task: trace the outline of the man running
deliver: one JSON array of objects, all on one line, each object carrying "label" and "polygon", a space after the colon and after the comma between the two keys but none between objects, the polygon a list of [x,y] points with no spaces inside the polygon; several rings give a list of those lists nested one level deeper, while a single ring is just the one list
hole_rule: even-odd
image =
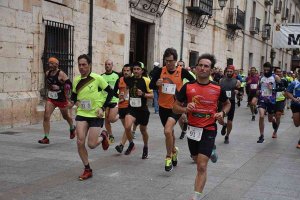
[{"label": "man running", "polygon": [[258,93],[258,100],[259,120],[259,124],[260,136],[257,142],[258,143],[263,143],[264,141],[264,120],[265,114],[267,111],[268,115],[268,121],[273,123],[271,124],[276,124],[276,120],[274,117],[275,108],[276,104],[276,84],[280,82],[280,78],[276,75],[273,75],[272,72],[273,67],[269,62],[265,62],[263,66],[263,70],[264,74],[261,78],[260,80]]},{"label": "man running", "polygon": [[[118,113],[118,109],[117,104],[118,106],[118,98],[114,96],[108,106],[105,111],[105,127],[109,135],[109,139],[111,144],[114,143],[114,137],[112,133],[112,129],[111,124],[112,123],[116,122],[119,118]],[[117,72],[113,71],[113,61],[109,60],[106,60],[105,63],[105,73],[104,73],[101,75],[111,88],[112,89],[114,89],[116,82],[119,78],[119,74]]]},{"label": "man running", "polygon": [[38,141],[38,143],[43,144],[49,144],[50,142],[49,138],[50,126],[50,118],[55,108],[58,107],[64,119],[68,122],[70,129],[70,139],[73,139],[75,136],[75,132],[76,128],[73,124],[72,116],[70,116],[69,107],[69,100],[68,102],[70,92],[72,87],[72,84],[68,77],[64,72],[59,69],[59,63],[58,59],[54,57],[50,57],[48,60],[49,69],[46,73],[46,82],[48,89],[47,100],[45,104],[45,108],[43,124],[44,132],[44,138]]},{"label": "man running", "polygon": [[220,80],[220,84],[221,88],[225,90],[226,94],[226,95],[229,99],[231,104],[230,111],[228,112],[227,119],[227,123],[224,123],[221,132],[221,134],[224,135],[226,134],[224,142],[225,144],[229,144],[229,136],[231,132],[232,128],[234,115],[235,111],[235,103],[236,95],[241,85],[240,81],[235,78],[233,78],[233,75],[235,68],[233,65],[230,65],[226,68],[225,77]]},{"label": "man running", "polygon": [[[127,64],[123,66],[122,73],[122,77],[119,78],[116,83],[114,89],[114,93],[117,94],[118,94],[119,101],[118,106],[119,118],[121,121],[124,128],[125,128],[125,117],[129,112],[128,103],[129,105],[129,91],[128,87],[125,82],[125,79],[127,79],[131,77],[132,71],[131,66],[128,64]],[[125,131],[124,131],[120,144],[115,147],[115,150],[116,148],[117,152],[122,153],[123,151],[124,146],[127,140],[126,134]]]},{"label": "man running", "polygon": [[[293,115],[293,121],[295,126],[298,127],[300,126],[300,84],[299,79],[300,81],[300,74],[298,69],[297,77],[298,76],[296,80],[291,82],[291,83],[288,87],[286,92],[287,96],[287,97],[291,99],[291,108]],[[300,138],[296,147],[296,148],[300,149]]]},{"label": "man running", "polygon": [[257,98],[253,98],[256,97],[259,81],[259,77],[256,72],[256,68],[255,67],[251,67],[250,71],[250,75],[246,78],[246,87],[247,87],[249,92],[248,95],[248,104],[249,104],[252,116],[252,121],[255,121],[255,116],[257,113]]},{"label": "man running", "polygon": [[129,142],[129,146],[125,152],[125,155],[129,155],[135,148],[135,144],[133,142],[133,138],[131,130],[133,124],[140,125],[140,131],[142,135],[143,139],[144,146],[143,148],[142,159],[148,158],[148,136],[147,127],[149,120],[150,114],[147,103],[147,99],[153,98],[153,94],[152,90],[150,90],[149,86],[150,80],[144,70],[143,65],[139,62],[133,64],[133,77],[128,78],[124,80],[129,89],[129,113],[125,117],[125,131],[127,138]]},{"label": "man running", "polygon": [[[195,180],[193,200],[200,200],[204,186],[205,186],[207,174],[207,168],[208,162],[214,148],[215,138],[217,134],[217,129],[216,120],[223,120],[223,118],[230,109],[230,102],[227,97],[225,91],[221,90],[220,86],[209,80],[209,77],[216,62],[216,60],[214,56],[210,54],[204,54],[199,57],[196,69],[197,81],[186,83],[181,89],[179,93],[176,96],[177,99],[174,105],[173,111],[180,114],[187,113],[188,121],[187,135],[189,148],[190,152],[197,164],[197,174]],[[223,107],[221,112],[217,112],[218,106],[218,101],[222,102]]]},{"label": "man running", "polygon": [[179,91],[183,84],[183,79],[185,78],[191,81],[195,80],[191,74],[188,71],[181,67],[176,67],[176,63],[178,58],[177,51],[173,48],[169,48],[165,50],[163,57],[165,66],[156,71],[151,81],[150,86],[151,89],[156,89],[158,86],[159,94],[159,114],[161,122],[164,127],[164,132],[166,139],[166,146],[167,154],[165,160],[165,171],[171,171],[173,168],[173,166],[177,166],[177,161],[178,149],[175,145],[174,127],[179,118],[180,118],[181,114],[174,114],[172,111],[173,105],[175,102],[175,93]]},{"label": "man running", "polygon": [[[91,72],[91,60],[89,56],[84,54],[78,57],[78,66],[80,75],[75,78],[73,88],[71,100],[72,100],[72,103],[77,105],[76,123],[77,141],[77,146],[79,155],[83,163],[85,168],[83,174],[79,176],[79,180],[84,180],[92,177],[93,174],[89,164],[88,157],[88,153],[85,144],[87,138],[87,143],[89,148],[93,149],[102,143],[103,150],[107,150],[109,146],[108,137],[107,132],[103,131],[99,138],[99,134],[104,122],[104,112],[107,105],[110,101],[113,95],[113,92],[111,88],[103,78],[103,77],[95,73]],[[102,90],[107,91],[107,96],[102,91]]]}]

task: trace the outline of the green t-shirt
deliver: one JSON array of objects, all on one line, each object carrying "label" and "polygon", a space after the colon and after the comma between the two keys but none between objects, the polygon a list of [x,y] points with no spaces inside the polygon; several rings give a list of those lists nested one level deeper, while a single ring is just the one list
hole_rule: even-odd
[{"label": "green t-shirt", "polygon": [[[98,91],[104,90],[108,85],[108,84],[104,79],[104,78],[97,74],[93,73],[91,73],[88,78],[83,78],[80,76],[75,77],[73,84],[73,88],[72,91],[77,94],[77,100],[79,103],[76,114],[80,116],[87,117],[97,117],[97,115],[98,109],[102,109],[101,108],[105,102],[106,98],[107,95],[103,95],[103,93]],[[81,88],[76,90],[76,88],[78,84],[82,84]]]},{"label": "green t-shirt", "polygon": [[[113,91],[116,83],[116,82],[119,78],[119,74],[116,72],[114,71],[110,74],[103,73],[102,75],[101,75],[111,88]],[[119,101],[119,99],[118,98],[114,96],[110,102],[113,103],[118,103]],[[104,95],[106,95],[108,94],[104,91],[103,90]]]}]

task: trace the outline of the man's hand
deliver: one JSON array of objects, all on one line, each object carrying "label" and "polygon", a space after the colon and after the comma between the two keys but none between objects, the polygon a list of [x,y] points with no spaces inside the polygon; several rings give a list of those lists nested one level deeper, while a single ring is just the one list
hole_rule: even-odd
[{"label": "man's hand", "polygon": [[60,89],[61,88],[57,85],[51,85],[51,90],[54,90],[55,91]]},{"label": "man's hand", "polygon": [[190,112],[194,110],[195,108],[195,103],[193,102],[189,103],[188,103],[186,108],[188,113],[189,112]]},{"label": "man's hand", "polygon": [[163,82],[163,79],[158,79],[156,83],[157,86],[161,86]]},{"label": "man's hand", "polygon": [[143,92],[139,89],[137,89],[137,96],[143,96],[144,92]]},{"label": "man's hand", "polygon": [[224,115],[223,111],[221,112],[219,112],[214,115],[214,116],[218,121],[219,123],[223,121]]},{"label": "man's hand", "polygon": [[104,110],[103,112],[102,108],[101,108],[96,111],[97,113],[97,117],[99,118],[103,118],[104,114]]}]

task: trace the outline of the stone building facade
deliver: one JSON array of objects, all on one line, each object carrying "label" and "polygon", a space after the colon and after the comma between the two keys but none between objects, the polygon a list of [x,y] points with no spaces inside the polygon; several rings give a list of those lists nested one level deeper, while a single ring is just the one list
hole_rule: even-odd
[{"label": "stone building facade", "polygon": [[[272,31],[268,32],[268,26],[272,30],[275,23],[300,22],[299,3],[295,0],[228,0],[226,5],[221,11],[217,0],[95,0],[0,0],[0,113],[0,128],[4,128],[41,122],[43,115],[43,104],[45,92],[44,72],[47,67],[45,60],[52,55],[59,56],[63,68],[71,78],[78,73],[76,58],[82,53],[91,53],[93,61],[93,71],[99,73],[104,72],[104,63],[106,59],[113,59],[116,71],[120,70],[123,64],[133,61],[143,61],[150,71],[154,61],[162,62],[162,56],[165,49],[172,46],[178,51],[179,57],[189,65],[194,65],[197,56],[206,52],[215,54],[217,58],[217,66],[223,68],[229,63],[245,70],[252,66],[259,68],[266,61],[272,61],[274,65],[289,70],[291,63],[292,51],[272,48]],[[204,3],[204,7],[199,6],[199,2]],[[93,2],[92,7],[89,2]]]}]

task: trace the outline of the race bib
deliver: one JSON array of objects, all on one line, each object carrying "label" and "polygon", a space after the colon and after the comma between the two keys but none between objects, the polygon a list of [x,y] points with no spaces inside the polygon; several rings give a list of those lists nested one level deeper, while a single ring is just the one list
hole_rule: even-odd
[{"label": "race bib", "polygon": [[254,89],[252,90],[257,89],[257,84],[250,84],[250,89]]},{"label": "race bib", "polygon": [[277,92],[276,94],[276,98],[282,97],[283,96],[283,92]]},{"label": "race bib", "polygon": [[48,91],[48,97],[52,99],[58,99],[58,92],[54,91]]},{"label": "race bib", "polygon": [[226,91],[226,96],[229,98],[231,98],[231,91]]},{"label": "race bib", "polygon": [[262,90],[262,96],[264,97],[268,97],[272,96],[272,90],[270,89],[266,89]]},{"label": "race bib", "polygon": [[130,106],[133,107],[141,107],[141,98],[130,98]]},{"label": "race bib", "polygon": [[176,89],[176,84],[163,83],[162,86],[162,93],[169,94],[173,94],[174,96]]},{"label": "race bib", "polygon": [[92,109],[91,100],[81,100],[80,102],[80,106],[82,110],[91,110]]},{"label": "race bib", "polygon": [[190,140],[200,141],[202,136],[203,130],[203,128],[201,128],[190,126],[188,125],[186,132],[187,138],[192,139]]}]

